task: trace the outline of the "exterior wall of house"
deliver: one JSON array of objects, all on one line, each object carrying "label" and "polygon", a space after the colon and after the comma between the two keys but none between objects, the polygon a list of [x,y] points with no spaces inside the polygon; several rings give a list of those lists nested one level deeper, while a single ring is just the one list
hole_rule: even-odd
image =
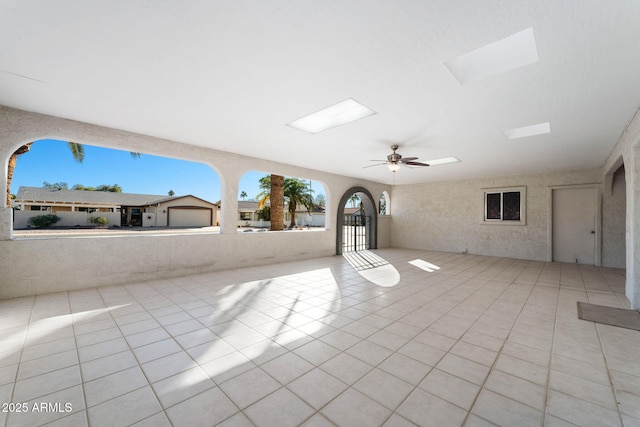
[{"label": "exterior wall of house", "polygon": [[144,209],[142,218],[143,220],[142,227],[165,227],[169,225],[170,208],[180,206],[195,206],[210,209],[212,218],[211,221],[214,227],[218,221],[218,211],[217,206],[194,197],[184,197],[159,204],[158,206],[151,206]]},{"label": "exterior wall of house", "polygon": [[[240,210],[238,213],[238,219],[237,221],[238,227],[245,227],[268,228],[270,227],[270,221],[266,221],[258,219],[258,214],[254,211]],[[298,211],[296,214],[296,225],[302,227],[325,227],[325,213],[317,213],[317,212],[309,214],[305,212]],[[291,215],[289,212],[285,212],[285,227],[289,227]]]},{"label": "exterior wall of house", "polygon": [[53,214],[57,215],[61,219],[54,225],[63,227],[88,226],[94,226],[89,220],[93,217],[105,217],[108,221],[108,225],[120,225],[120,212],[92,212],[94,213],[74,211],[76,212],[66,211],[25,211],[19,210],[14,212],[14,230],[26,229],[29,228],[28,223],[29,219],[38,215]]},{"label": "exterior wall of house", "polygon": [[[550,243],[551,209],[549,201],[550,187],[583,184],[600,184],[602,177],[599,169],[528,176],[495,177],[451,182],[444,182],[397,186],[393,190],[392,238],[391,245],[412,248],[487,255],[545,261],[550,259]],[[483,222],[484,204],[484,189],[526,186],[526,225],[516,225],[489,223]]]},{"label": "exterior wall of house", "polygon": [[[71,140],[78,143],[202,162],[216,170],[222,182],[221,234],[185,234],[103,237],[32,239],[12,239],[12,208],[0,207],[0,269],[3,273],[0,279],[0,299],[53,292],[171,277],[333,255],[335,251],[337,205],[343,193],[353,186],[367,187],[373,195],[390,190],[390,186],[283,164],[96,126],[22,111],[0,106],[0,157],[4,162],[3,172],[0,176],[0,186],[6,189],[8,157],[23,143],[46,138]],[[254,170],[266,170],[288,176],[302,176],[322,183],[327,194],[327,224],[324,230],[297,232],[237,233],[237,197],[240,178],[246,173]],[[389,233],[385,229],[378,233]]]}]

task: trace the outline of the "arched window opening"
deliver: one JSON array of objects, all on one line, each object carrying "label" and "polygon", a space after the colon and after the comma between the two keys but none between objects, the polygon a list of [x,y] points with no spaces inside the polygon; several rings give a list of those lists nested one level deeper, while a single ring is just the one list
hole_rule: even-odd
[{"label": "arched window opening", "polygon": [[[323,185],[319,182],[304,178],[283,176],[265,172],[249,171],[240,180],[238,190],[238,208],[237,225],[239,232],[252,232],[290,230],[317,230],[325,228],[326,220],[326,193]],[[281,192],[280,197],[276,199],[277,195],[271,191]],[[274,204],[274,200],[279,200],[278,205]],[[276,217],[281,219],[274,222]]]},{"label": "arched window opening", "polygon": [[154,232],[161,229],[165,232],[219,232],[220,212],[220,181],[216,172],[206,164],[140,153],[133,153],[101,147],[77,144],[56,140],[40,140],[30,144],[28,150],[17,156],[14,172],[9,186],[14,214],[14,236],[19,238],[42,234],[42,227],[55,236],[74,235],[78,233],[139,232]]},{"label": "arched window opening", "polygon": [[378,214],[381,215],[390,215],[390,199],[387,191],[383,191],[385,192],[382,192],[379,198],[378,208]]}]

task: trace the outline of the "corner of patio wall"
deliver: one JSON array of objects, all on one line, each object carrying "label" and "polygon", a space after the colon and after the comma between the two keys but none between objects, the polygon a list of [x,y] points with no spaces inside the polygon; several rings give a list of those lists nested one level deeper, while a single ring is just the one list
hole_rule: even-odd
[{"label": "corner of patio wall", "polygon": [[13,209],[4,207],[0,209],[0,240],[11,240],[12,238],[13,226],[12,221],[13,213]]}]

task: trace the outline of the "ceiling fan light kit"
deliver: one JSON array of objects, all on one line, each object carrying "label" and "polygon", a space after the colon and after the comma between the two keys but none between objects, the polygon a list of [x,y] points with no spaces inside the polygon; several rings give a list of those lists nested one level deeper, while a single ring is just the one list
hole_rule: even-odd
[{"label": "ceiling fan light kit", "polygon": [[395,173],[396,172],[401,168],[401,165],[397,163],[389,163],[388,166],[388,168],[390,171]]}]

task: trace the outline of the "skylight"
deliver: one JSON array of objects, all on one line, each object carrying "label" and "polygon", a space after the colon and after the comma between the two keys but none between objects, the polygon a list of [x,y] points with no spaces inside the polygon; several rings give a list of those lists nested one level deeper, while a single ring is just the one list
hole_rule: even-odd
[{"label": "skylight", "polygon": [[532,136],[550,133],[550,122],[545,122],[543,123],[537,124],[523,127],[506,130],[503,131],[503,134],[509,139],[514,139]]},{"label": "skylight", "polygon": [[366,117],[377,113],[351,98],[345,100],[317,112],[296,120],[288,124],[288,126],[314,134],[328,129],[346,124]]},{"label": "skylight", "polygon": [[513,70],[539,61],[536,42],[533,30],[531,27],[524,30],[445,62],[445,65],[461,84],[474,80],[478,80],[490,76]]}]

